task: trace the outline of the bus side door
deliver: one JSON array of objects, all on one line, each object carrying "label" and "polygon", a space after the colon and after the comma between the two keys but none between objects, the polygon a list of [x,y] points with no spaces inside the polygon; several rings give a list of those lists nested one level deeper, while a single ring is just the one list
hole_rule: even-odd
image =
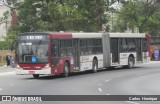
[{"label": "bus side door", "polygon": [[118,38],[111,38],[111,47],[112,59],[112,63],[119,63],[119,53],[118,42]]},{"label": "bus side door", "polygon": [[79,39],[73,39],[73,52],[74,62],[74,66],[76,69],[80,67],[80,54],[79,50],[80,52],[79,45]]},{"label": "bus side door", "polygon": [[142,39],[138,38],[136,40],[136,52],[137,56],[135,57],[137,57],[137,61],[142,61]]}]

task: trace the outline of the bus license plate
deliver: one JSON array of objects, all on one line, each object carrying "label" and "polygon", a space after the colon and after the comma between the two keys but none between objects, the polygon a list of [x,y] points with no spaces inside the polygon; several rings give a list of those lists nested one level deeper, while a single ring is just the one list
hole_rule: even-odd
[{"label": "bus license plate", "polygon": [[29,71],[29,74],[35,74],[35,71]]}]

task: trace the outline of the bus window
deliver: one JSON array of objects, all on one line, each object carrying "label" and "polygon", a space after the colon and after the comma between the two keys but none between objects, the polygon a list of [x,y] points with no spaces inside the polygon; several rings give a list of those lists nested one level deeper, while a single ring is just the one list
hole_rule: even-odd
[{"label": "bus window", "polygon": [[67,40],[66,41],[66,46],[67,54],[65,55],[69,56],[72,56],[73,54],[72,41],[71,39]]},{"label": "bus window", "polygon": [[60,51],[60,55],[61,57],[66,56],[66,52],[64,48],[61,48]]},{"label": "bus window", "polygon": [[60,40],[60,55],[61,57],[66,56],[66,40]]},{"label": "bus window", "polygon": [[61,57],[68,56],[72,56],[73,54],[72,41],[71,39],[67,39],[67,40],[62,39],[61,41],[60,39],[60,55]]},{"label": "bus window", "polygon": [[148,50],[148,44],[147,39],[143,39],[143,45],[142,43],[143,51],[143,52],[147,52]]},{"label": "bus window", "polygon": [[88,39],[87,41],[88,49],[88,53],[89,55],[93,54],[94,43],[93,39]]},{"label": "bus window", "polygon": [[128,38],[130,39],[127,39],[128,46],[128,50],[129,52],[134,51],[135,51],[135,39]]},{"label": "bus window", "polygon": [[128,39],[124,38],[122,39],[121,40],[121,52],[127,52],[128,51],[127,40]]},{"label": "bus window", "polygon": [[88,55],[88,50],[87,39],[83,39],[81,40],[80,41],[80,51],[81,55]]},{"label": "bus window", "polygon": [[59,57],[59,44],[58,46],[59,42],[58,40],[53,40],[52,43],[52,52],[54,56],[55,57]]},{"label": "bus window", "polygon": [[95,39],[94,41],[94,45],[93,54],[98,54],[102,53],[102,40],[100,39]]}]

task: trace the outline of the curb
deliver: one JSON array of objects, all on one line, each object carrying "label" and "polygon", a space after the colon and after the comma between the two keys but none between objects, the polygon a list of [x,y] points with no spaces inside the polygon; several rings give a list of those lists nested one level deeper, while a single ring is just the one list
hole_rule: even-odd
[{"label": "curb", "polygon": [[144,64],[155,64],[160,63],[160,61],[151,61],[147,63]]}]

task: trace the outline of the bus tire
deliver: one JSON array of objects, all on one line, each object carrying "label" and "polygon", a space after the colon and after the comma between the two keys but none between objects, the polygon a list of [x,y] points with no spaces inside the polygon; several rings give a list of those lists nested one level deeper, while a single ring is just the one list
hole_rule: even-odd
[{"label": "bus tire", "polygon": [[128,60],[128,68],[130,69],[134,68],[134,58],[133,57],[129,57]]},{"label": "bus tire", "polygon": [[98,61],[95,59],[93,59],[92,69],[94,73],[96,73],[98,69]]},{"label": "bus tire", "polygon": [[33,74],[34,79],[35,78],[39,78],[39,74]]},{"label": "bus tire", "polygon": [[63,77],[68,77],[69,75],[69,66],[67,62],[65,62],[63,72]]}]

